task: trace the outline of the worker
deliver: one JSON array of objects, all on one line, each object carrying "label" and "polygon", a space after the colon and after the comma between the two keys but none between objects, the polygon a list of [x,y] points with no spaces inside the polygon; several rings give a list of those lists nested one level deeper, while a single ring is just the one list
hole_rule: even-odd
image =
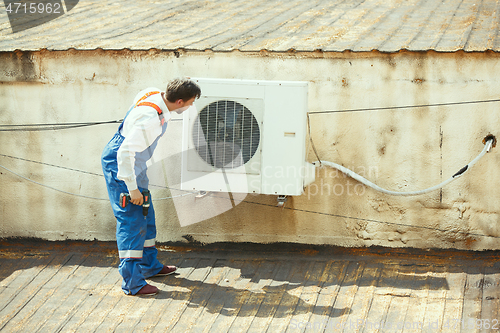
[{"label": "worker", "polygon": [[[142,206],[144,199],[142,191],[148,189],[149,180],[146,174],[146,162],[151,159],[154,150],[160,137],[165,133],[168,121],[171,117],[170,112],[180,114],[188,109],[201,94],[201,89],[197,84],[187,78],[178,78],[169,82],[165,92],[155,88],[148,88],[137,94],[132,104],[118,130],[106,146],[102,154],[101,161],[112,209],[117,221],[116,236],[120,261],[119,272],[123,278],[122,289],[127,295],[154,295],[158,293],[158,288],[147,283],[146,278],[169,275],[176,271],[176,267],[163,265],[157,260],[155,215],[152,201],[145,217]],[[120,193],[128,193],[130,197],[130,203],[123,208],[120,204]]]}]

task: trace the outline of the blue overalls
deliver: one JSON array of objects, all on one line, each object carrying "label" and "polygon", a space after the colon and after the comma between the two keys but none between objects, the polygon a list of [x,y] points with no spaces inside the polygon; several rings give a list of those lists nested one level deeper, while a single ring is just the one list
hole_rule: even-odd
[{"label": "blue overalls", "polygon": [[[117,178],[118,169],[117,158],[117,153],[124,139],[120,131],[127,116],[135,105],[127,113],[117,132],[105,147],[101,157],[101,162],[111,204],[117,223],[116,235],[120,261],[119,272],[123,278],[122,288],[125,293],[134,295],[147,284],[145,278],[153,276],[160,272],[163,266],[157,259],[157,250],[155,246],[156,231],[155,220],[155,214],[152,201],[147,216],[143,216],[143,207],[129,203],[124,209],[119,205],[120,193],[128,193],[128,189],[124,181]],[[159,139],[166,132],[167,122],[163,122],[163,115],[161,115],[162,127],[162,133],[148,148],[135,154],[135,169],[138,188],[141,192],[148,187],[149,181],[146,174],[146,161],[150,159]]]}]

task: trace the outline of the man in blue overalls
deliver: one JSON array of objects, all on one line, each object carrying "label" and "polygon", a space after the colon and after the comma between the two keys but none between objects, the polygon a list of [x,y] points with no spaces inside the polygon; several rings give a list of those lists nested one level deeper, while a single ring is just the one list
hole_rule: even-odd
[{"label": "man in blue overalls", "polygon": [[[146,175],[146,163],[151,157],[159,139],[165,132],[171,112],[182,113],[192,105],[195,99],[200,97],[201,91],[198,85],[188,79],[175,79],[168,83],[166,93],[154,88],[149,88],[142,91],[136,96],[132,105],[115,135],[105,147],[101,159],[102,165],[112,209],[117,220],[117,229],[116,233],[120,262],[119,271],[123,279],[122,288],[125,293],[131,295],[155,295],[159,289],[146,283],[145,278],[168,275],[176,270],[176,266],[164,266],[158,260],[155,245],[156,232],[154,208],[151,202],[147,215],[143,215],[142,205],[144,201],[142,191],[147,189],[149,181]],[[120,205],[120,193],[129,193],[131,203],[124,207]]]}]

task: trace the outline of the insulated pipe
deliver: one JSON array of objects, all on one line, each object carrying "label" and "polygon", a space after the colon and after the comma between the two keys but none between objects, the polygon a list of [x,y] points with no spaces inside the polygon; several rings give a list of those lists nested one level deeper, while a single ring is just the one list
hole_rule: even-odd
[{"label": "insulated pipe", "polygon": [[443,182],[435,186],[425,189],[417,191],[401,192],[384,189],[352,171],[338,164],[331,162],[325,161],[321,161],[321,163],[327,166],[337,169],[345,174],[362,183],[376,190],[386,194],[398,196],[409,196],[418,195],[430,192],[439,189],[443,187],[452,181],[458,178],[462,175],[468,170],[484,156],[496,143],[496,138],[492,135],[488,135],[483,141],[485,146],[480,154],[468,164],[452,176]]}]

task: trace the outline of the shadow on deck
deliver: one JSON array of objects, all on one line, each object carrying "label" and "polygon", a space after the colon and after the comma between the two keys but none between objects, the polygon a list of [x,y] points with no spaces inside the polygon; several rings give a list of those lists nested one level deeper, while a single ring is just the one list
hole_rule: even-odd
[{"label": "shadow on deck", "polygon": [[2,240],[0,244],[0,331],[11,332],[167,332],[373,332],[377,331],[406,332],[464,332],[500,330],[499,316],[500,278],[500,252],[431,251],[381,248],[354,249],[290,244],[216,244],[201,246],[176,244],[158,245],[160,261],[178,266],[177,274],[148,280],[162,291],[154,297],[125,296],[121,290],[121,278],[117,272],[118,261],[115,244],[106,242],[48,242],[29,240]]}]

